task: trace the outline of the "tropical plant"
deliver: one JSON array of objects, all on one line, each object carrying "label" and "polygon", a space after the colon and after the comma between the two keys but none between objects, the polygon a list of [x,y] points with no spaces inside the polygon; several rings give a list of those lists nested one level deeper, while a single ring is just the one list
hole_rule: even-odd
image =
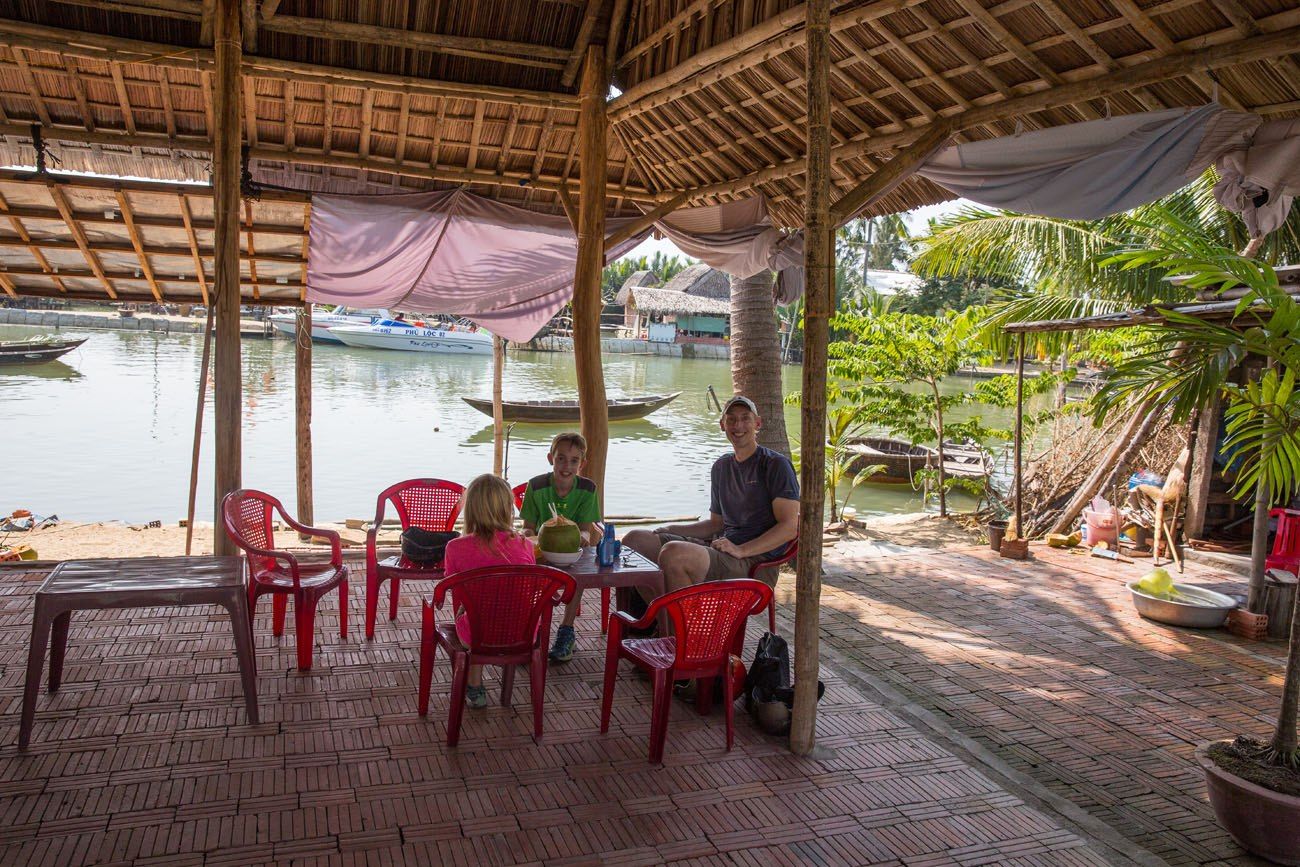
[{"label": "tropical plant", "polygon": [[[1212,194],[1216,176],[1209,170],[1188,186],[1152,204],[1094,221],[1077,221],[969,206],[930,224],[928,233],[912,240],[916,251],[910,266],[918,276],[933,278],[969,278],[1024,288],[1005,288],[990,306],[990,316],[985,325],[985,337],[997,337],[1004,323],[1069,318],[1105,314],[1153,303],[1192,300],[1193,287],[1185,283],[1171,283],[1153,262],[1138,267],[1124,267],[1112,257],[1123,250],[1161,246],[1164,235],[1180,226],[1192,227],[1209,242],[1230,249],[1242,249],[1248,240],[1242,220],[1219,206]],[[1285,225],[1268,237],[1256,255],[1271,263],[1300,262],[1300,209],[1293,209]],[[1045,352],[1059,354],[1068,333],[1042,336]],[[1092,340],[1074,335],[1076,347]]]},{"label": "tropical plant", "polygon": [[[1195,408],[1207,405],[1218,395],[1225,399],[1225,445],[1241,460],[1233,491],[1238,496],[1255,491],[1255,531],[1249,609],[1260,611],[1269,505],[1300,493],[1300,397],[1295,388],[1296,371],[1300,371],[1300,303],[1280,288],[1275,270],[1267,264],[1241,256],[1206,239],[1192,225],[1176,224],[1166,227],[1163,247],[1131,251],[1114,257],[1113,262],[1123,268],[1156,268],[1194,289],[1244,286],[1248,291],[1231,312],[1231,320],[1221,324],[1174,311],[1163,311],[1164,327],[1152,333],[1149,344],[1117,364],[1111,383],[1098,395],[1096,414],[1103,415],[1131,395],[1142,395],[1170,404],[1175,421],[1186,419]],[[1264,762],[1300,770],[1300,751],[1297,744],[1297,716],[1300,709],[1300,628],[1292,630],[1282,707],[1273,739],[1258,757]],[[1251,355],[1263,364],[1263,373],[1240,385],[1229,379]]]},{"label": "tropical plant", "polygon": [[[859,408],[864,416],[896,436],[904,436],[914,444],[937,444],[939,514],[947,515],[946,491],[949,487],[944,470],[944,440],[952,433],[944,415],[956,406],[974,401],[972,393],[942,394],[940,384],[947,377],[987,356],[976,341],[978,309],[936,317],[886,312],[877,315],[860,307],[842,311],[832,317],[832,326],[850,337],[828,345],[828,369],[833,378],[828,388],[828,400],[841,400]],[[903,385],[916,382],[925,386],[925,392],[908,391]]]},{"label": "tropical plant", "polygon": [[[824,447],[825,474],[824,478],[825,500],[829,505],[831,523],[838,521],[855,490],[872,476],[886,470],[885,466],[880,464],[860,466],[861,457],[850,448],[853,439],[863,433],[867,427],[860,407],[835,406],[828,407],[826,417],[827,434]],[[803,452],[801,447],[793,457],[796,471],[800,471],[800,458]],[[841,500],[839,490],[847,482],[848,486]]]}]

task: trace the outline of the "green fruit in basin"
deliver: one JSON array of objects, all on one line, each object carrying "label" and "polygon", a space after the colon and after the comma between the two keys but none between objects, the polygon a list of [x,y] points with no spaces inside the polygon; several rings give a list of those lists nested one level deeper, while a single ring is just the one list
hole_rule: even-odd
[{"label": "green fruit in basin", "polygon": [[577,553],[581,547],[581,534],[578,525],[565,519],[561,518],[545,522],[539,530],[539,546],[543,552],[560,553]]}]

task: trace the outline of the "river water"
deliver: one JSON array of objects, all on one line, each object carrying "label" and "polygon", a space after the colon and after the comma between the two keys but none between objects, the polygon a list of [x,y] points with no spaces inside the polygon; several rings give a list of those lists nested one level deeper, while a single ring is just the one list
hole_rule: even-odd
[{"label": "river water", "polygon": [[[20,507],[73,520],[173,521],[185,515],[202,335],[62,329],[60,336],[89,336],[87,343],[62,359],[40,365],[0,367],[0,416],[7,459],[0,480],[0,514]],[[421,475],[466,482],[492,467],[492,420],[461,401],[461,395],[491,397],[491,357],[379,351],[318,344],[313,351],[314,512],[320,521],[373,517],[376,493],[395,481]],[[682,391],[679,399],[642,420],[612,424],[605,509],[610,515],[685,516],[708,510],[708,466],[729,447],[705,398],[709,384],[724,398],[730,391],[730,362],[626,355],[605,355],[606,388],[611,397]],[[243,482],[279,496],[292,511],[295,503],[292,340],[244,340]],[[573,355],[519,351],[508,353],[504,391],[507,399],[572,398],[577,394]],[[509,439],[508,476],[515,484],[545,470],[547,445],[557,426],[517,425]],[[922,499],[905,486],[863,486],[851,501],[862,512],[880,514],[919,511]],[[211,521],[212,409],[209,389],[196,516]],[[0,340],[21,339],[50,330],[0,325]],[[799,390],[799,367],[784,369],[785,391]],[[786,409],[788,430],[798,436],[799,410]],[[1006,424],[1006,413],[985,411],[987,423]]]}]

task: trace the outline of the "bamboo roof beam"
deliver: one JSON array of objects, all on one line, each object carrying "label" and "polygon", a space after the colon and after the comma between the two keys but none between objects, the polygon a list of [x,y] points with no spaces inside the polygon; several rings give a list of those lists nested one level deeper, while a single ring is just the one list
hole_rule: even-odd
[{"label": "bamboo roof beam", "polygon": [[140,234],[134,220],[134,216],[128,199],[124,191],[118,189],[116,196],[123,219],[133,248],[141,267],[143,273],[157,301],[161,302],[163,298],[147,254],[143,247]]},{"label": "bamboo roof beam", "polygon": [[[395,154],[395,159],[399,162],[403,162],[406,157],[407,140],[410,118],[410,94],[402,94],[399,98],[399,116],[397,128],[397,140]],[[517,116],[517,107],[512,105],[511,110],[512,117]]]},{"label": "bamboo roof beam", "polygon": [[[964,108],[969,107],[970,102],[925,60],[905,42],[892,32],[887,21],[882,19],[871,31],[881,37],[915,68],[919,71],[922,77],[931,83],[951,99],[955,105]],[[840,35],[841,42],[850,37],[848,32]]]},{"label": "bamboo roof beam", "polygon": [[132,135],[136,133],[135,114],[130,102],[124,78],[122,74],[121,65],[113,64],[110,69],[119,108],[123,118],[123,124],[128,133]]},{"label": "bamboo roof beam", "polygon": [[631,141],[625,132],[619,125],[611,123],[609,127],[614,136],[619,140],[628,156],[628,162],[636,164],[647,184],[657,192],[661,191],[669,185],[664,183],[663,173],[657,170],[657,165],[645,161],[637,148],[633,147]]},{"label": "bamboo roof beam", "polygon": [[192,214],[188,199],[185,194],[177,194],[178,201],[183,222],[188,240],[195,271],[199,283],[202,300],[205,306],[210,305],[210,300],[206,277],[206,272],[200,252]]},{"label": "bamboo roof beam", "polygon": [[51,121],[42,95],[23,51],[15,49],[13,53],[21,75],[24,86],[33,104],[33,112],[43,125],[49,125]]},{"label": "bamboo roof beam", "polygon": [[[195,246],[175,246],[141,243],[138,251],[133,243],[102,241],[90,241],[88,247],[93,253],[132,254],[155,258],[180,258],[194,262],[196,251],[200,256],[213,254],[211,248]],[[241,250],[240,261],[257,262],[298,266],[306,260],[296,254],[248,253]],[[79,247],[72,241],[53,239],[40,239],[33,242],[38,250],[78,251]],[[0,249],[28,248],[27,243],[18,238],[0,236]],[[152,269],[156,281],[165,283],[165,278],[156,275],[168,273],[171,269]],[[295,226],[293,235],[297,236],[302,234]]]},{"label": "bamboo roof beam", "polygon": [[[962,9],[966,9],[995,42],[1008,48],[1015,57],[1046,83],[1052,86],[1060,86],[1063,82],[1061,76],[1048,66],[1032,51],[1000,22],[997,17],[982,6],[979,0],[955,0]],[[1090,107],[1081,103],[1074,108],[1088,119],[1096,119],[1102,116]]]},{"label": "bamboo roof beam", "polygon": [[[243,127],[247,145],[251,147],[258,145],[256,80],[251,77],[243,78],[243,85],[244,93],[241,101],[245,114]],[[209,136],[216,136],[216,131],[210,127],[208,131]],[[114,68],[119,68],[115,63]]]},{"label": "bamboo roof beam", "polygon": [[610,16],[606,42],[605,68],[612,76],[615,68],[615,60],[618,48],[623,36],[630,0],[615,0]]},{"label": "bamboo roof beam", "polygon": [[687,201],[690,195],[688,191],[678,193],[668,200],[660,204],[632,222],[610,233],[606,236],[604,249],[607,254],[620,244],[632,238],[653,226],[655,222],[670,214]]},{"label": "bamboo roof beam", "polygon": [[56,184],[50,183],[47,188],[60,215],[73,237],[79,249],[93,273],[99,280],[110,298],[116,299],[117,292],[104,271],[96,255],[89,249],[89,245],[80,223],[76,220],[66,196],[61,188]]},{"label": "bamboo roof beam", "polygon": [[[545,158],[549,151],[554,122],[554,113],[548,112],[545,117],[544,123],[540,132],[532,166],[530,172],[530,178],[535,179],[539,177],[543,168]],[[440,110],[439,127],[441,124],[441,112]]]},{"label": "bamboo roof beam", "polygon": [[564,88],[572,87],[575,81],[587,48],[590,43],[604,0],[587,0],[573,48],[566,61],[561,76],[561,83]]},{"label": "bamboo roof beam", "polygon": [[213,46],[215,39],[215,0],[202,0],[200,19],[200,43],[205,46]]},{"label": "bamboo roof beam", "polygon": [[[1109,74],[1077,81],[1000,102],[979,105],[958,114],[946,116],[954,131],[961,131],[1079,102],[1085,99],[1101,98],[1198,71],[1202,71],[1293,54],[1300,43],[1300,26],[1224,44],[1214,44],[1198,50],[1165,56]],[[804,173],[806,161],[800,158],[747,176],[697,188],[693,192],[693,201],[721,194],[737,194],[770,181]],[[856,158],[869,153],[878,153],[907,144],[920,135],[923,130],[911,129],[841,145],[832,150],[832,160]]]},{"label": "bamboo roof beam", "polygon": [[[322,85],[362,86],[393,93],[475,100],[577,111],[577,98],[571,94],[462,83],[249,55],[242,59],[242,75]],[[152,66],[210,73],[215,63],[214,51],[204,48],[198,49],[34,24],[10,19],[0,19],[0,44],[111,63],[144,63]]]},{"label": "bamboo roof beam", "polygon": [[[1210,0],[1211,5],[1215,7],[1226,19],[1230,21],[1234,29],[1243,36],[1254,36],[1259,35],[1263,32],[1253,17],[1241,4],[1238,0]],[[1297,81],[1300,81],[1300,63],[1293,56],[1283,56],[1272,61],[1285,73]],[[1257,106],[1254,111],[1261,111]]]},{"label": "bamboo roof beam", "polygon": [[471,172],[476,169],[479,153],[479,145],[483,128],[485,105],[481,102],[476,104],[469,140],[469,148],[466,169]]},{"label": "bamboo roof beam", "polygon": [[169,80],[167,68],[160,68],[159,72],[161,80],[159,91],[163,107],[166,132],[168,136],[177,136],[176,118],[171,96],[171,84]]},{"label": "bamboo roof beam", "polygon": [[621,68],[629,66],[637,59],[660,45],[669,37],[690,26],[696,18],[707,16],[715,8],[727,0],[695,0],[631,48],[616,60],[616,65]]},{"label": "bamboo roof beam", "polygon": [[[8,216],[11,224],[31,256],[35,259],[46,275],[50,277],[59,290],[65,293],[69,290],[59,277],[40,248],[34,242],[18,215],[12,213],[11,208],[4,196],[0,193],[0,211]],[[49,219],[62,219],[59,214],[55,211]]]},{"label": "bamboo roof beam", "polygon": [[314,38],[335,40],[469,57],[510,64],[558,70],[563,69],[569,57],[568,50],[551,46],[521,43],[485,38],[444,35],[374,25],[279,14],[261,24],[262,31]]},{"label": "bamboo roof beam", "polygon": [[[101,269],[97,272],[87,268],[61,268],[57,276],[69,279],[98,280],[100,274],[111,281],[134,281],[138,279],[131,270],[107,270]],[[302,286],[297,277],[285,277],[283,284],[277,280],[275,287],[277,291],[293,292],[288,301],[278,296],[273,296],[275,305],[298,303],[297,291]],[[8,265],[3,272],[9,275],[49,278],[39,267],[24,265]],[[120,291],[115,290],[113,301],[140,300],[151,302],[155,299],[150,291],[135,291],[125,288]],[[90,293],[80,292],[70,287],[66,295],[69,299],[85,298],[102,301],[104,297],[101,291]],[[190,283],[185,279],[168,280],[164,278],[160,283],[164,286],[179,282]],[[239,285],[251,288],[251,282],[247,277],[241,276]],[[29,294],[24,290],[20,290],[20,294]],[[168,297],[164,291],[164,298]]]},{"label": "bamboo roof beam", "polygon": [[296,145],[295,116],[295,92],[296,88],[293,82],[286,82],[284,86],[283,108],[284,112],[284,131],[282,141],[287,150],[293,150]]},{"label": "bamboo roof beam", "polygon": [[[504,174],[480,170],[438,169],[408,160],[400,163],[388,157],[363,158],[304,149],[287,150],[283,145],[264,144],[249,149],[248,158],[382,172],[445,182],[510,187],[519,187],[522,182],[553,192],[561,179],[552,177],[529,178],[526,173],[513,170]],[[156,134],[138,133],[132,136],[100,130],[93,133],[77,128],[59,126],[42,130],[47,139],[97,144],[114,144],[135,147],[149,147],[210,153],[212,144],[205,139],[190,138],[175,140]],[[645,188],[637,187],[621,188],[611,185],[607,195],[618,196],[634,201],[657,201],[656,195]],[[30,128],[21,124],[0,124],[0,135],[30,136]]]},{"label": "bamboo roof beam", "polygon": [[267,21],[275,17],[282,0],[263,0],[260,12],[260,15],[263,21]]},{"label": "bamboo roof beam", "polygon": [[[67,73],[67,81],[72,91],[85,127],[88,131],[93,131],[95,127],[94,116],[87,97],[85,83],[75,69],[76,59],[70,56],[62,56],[63,67]],[[173,117],[171,113],[171,106],[167,91],[167,81],[164,74],[163,82],[164,108],[169,134],[174,134]]]},{"label": "bamboo roof beam", "polygon": [[[1086,33],[1055,0],[1038,0],[1038,5],[1051,21],[1079,47],[1087,53],[1099,67],[1108,72],[1112,72],[1118,68],[1117,62],[1096,41],[1092,36]],[[1142,89],[1135,92],[1136,97],[1147,110],[1157,110],[1167,107],[1157,96],[1146,89]]]},{"label": "bamboo roof beam", "polygon": [[332,87],[325,87],[325,103],[324,126],[322,137],[322,151],[328,155],[332,150],[334,127],[334,96]]},{"label": "bamboo roof beam", "polygon": [[[1002,78],[995,73],[988,65],[967,48],[961,40],[954,38],[950,30],[946,29],[925,7],[917,5],[909,11],[923,23],[926,29],[919,32],[922,38],[936,40],[955,55],[973,71],[977,73],[995,90],[1004,98],[1009,98],[1014,94]],[[902,37],[905,43],[916,41],[909,37]]]},{"label": "bamboo roof beam", "polygon": [[251,53],[256,53],[258,48],[258,28],[259,18],[257,10],[257,0],[242,0],[240,10],[242,41],[244,50]]},{"label": "bamboo roof beam", "polygon": [[4,290],[6,294],[13,298],[17,298],[18,294],[16,290],[16,286],[10,278],[2,272],[0,272],[0,285]]},{"label": "bamboo roof beam", "polygon": [[[1131,0],[1111,0],[1112,4],[1154,48],[1163,53],[1172,53],[1177,51],[1173,40]],[[1238,111],[1244,111],[1244,107],[1236,97],[1224,88],[1220,88],[1217,82],[1204,72],[1193,72],[1189,76],[1203,88],[1207,96],[1217,93],[1219,100],[1223,105]]]},{"label": "bamboo roof beam", "polygon": [[374,91],[367,89],[362,92],[361,110],[361,126],[359,134],[358,153],[363,159],[370,156],[374,103]]},{"label": "bamboo roof beam", "polygon": [[518,107],[512,107],[509,114],[496,166],[496,173],[503,174],[509,168],[509,154],[513,140],[515,136],[518,123]]}]

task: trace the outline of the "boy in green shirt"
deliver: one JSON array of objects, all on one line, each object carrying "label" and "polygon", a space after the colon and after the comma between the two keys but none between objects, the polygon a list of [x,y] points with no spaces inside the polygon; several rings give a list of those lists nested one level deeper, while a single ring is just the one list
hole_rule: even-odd
[{"label": "boy in green shirt", "polygon": [[[585,545],[596,545],[600,534],[594,524],[602,519],[595,482],[579,475],[585,459],[586,441],[579,433],[567,432],[559,434],[553,439],[547,458],[553,470],[529,480],[520,511],[526,535],[535,534],[543,523],[551,518],[551,506],[561,516],[578,524]],[[574,624],[579,608],[580,596],[576,594],[567,605],[562,622],[558,629],[549,657],[553,662],[566,662],[572,657],[576,641]]]}]

